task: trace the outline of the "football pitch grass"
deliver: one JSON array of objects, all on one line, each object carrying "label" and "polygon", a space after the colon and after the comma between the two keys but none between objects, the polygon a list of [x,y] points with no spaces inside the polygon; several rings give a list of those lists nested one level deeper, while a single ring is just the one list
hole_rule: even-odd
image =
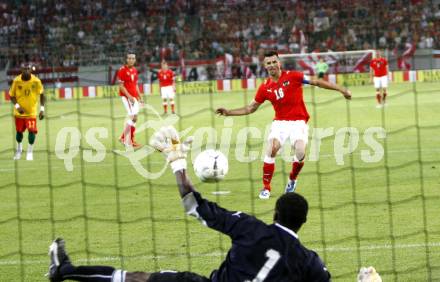
[{"label": "football pitch grass", "polygon": [[[15,137],[10,104],[0,105],[1,148],[0,153],[0,281],[45,281],[48,264],[47,250],[50,243],[57,235],[64,238],[74,264],[102,264],[130,270],[189,270],[206,275],[219,266],[230,245],[230,239],[205,227],[193,218],[185,217],[173,176],[169,169],[157,179],[146,179],[134,169],[128,158],[113,152],[124,149],[117,141],[123,126],[124,110],[119,98],[49,101],[46,108],[48,118],[40,122],[33,161],[12,161]],[[305,100],[311,117],[309,139],[313,136],[314,128],[333,129],[333,134],[346,127],[354,127],[359,133],[359,143],[353,153],[344,155],[343,164],[337,165],[334,153],[335,133],[322,140],[318,161],[307,161],[299,178],[297,191],[307,198],[310,206],[308,220],[298,234],[305,247],[316,250],[324,260],[335,281],[354,281],[360,266],[374,266],[386,281],[440,281],[440,83],[418,83],[414,89],[412,84],[391,84],[389,91],[388,106],[383,110],[375,108],[374,89],[370,86],[351,87],[354,99],[347,103],[339,93],[325,90],[305,88]],[[178,121],[174,125],[181,130],[188,129],[188,135],[199,134],[202,127],[217,129],[216,139],[205,138],[203,143],[219,144],[228,131],[232,130],[229,152],[229,173],[223,182],[216,184],[200,183],[190,168],[192,180],[202,195],[226,208],[251,213],[268,223],[272,222],[273,208],[276,200],[283,192],[291,164],[278,157],[272,185],[272,199],[265,201],[258,199],[258,191],[261,187],[262,157],[265,130],[274,115],[268,102],[252,115],[227,119],[215,116],[212,111],[217,107],[236,108],[248,103],[254,97],[254,92],[181,95],[177,98]],[[73,171],[67,171],[65,162],[57,156],[75,151],[68,147],[70,136],[64,150],[63,140],[59,135],[58,142],[63,147],[56,153],[57,136],[64,127],[77,128],[81,134],[81,149],[72,160]],[[375,138],[386,151],[378,162],[368,163],[362,160],[362,150],[373,151],[364,141],[364,131],[373,127],[383,127],[386,132],[386,139]],[[237,161],[236,137],[241,129],[254,126],[261,136],[254,135],[246,141],[246,152],[258,153],[258,158],[250,162]],[[95,136],[106,148],[102,162],[90,162],[90,156],[83,158],[83,150],[91,149],[86,133],[92,128],[103,128],[104,135]],[[140,161],[146,170],[157,172],[164,166],[163,156],[154,152]],[[138,125],[160,118],[145,109],[140,115]],[[155,95],[145,100],[161,114],[161,99]],[[153,130],[149,129],[138,133],[137,141],[145,145]],[[346,134],[346,142],[357,134]],[[25,133],[24,146],[26,150],[27,137]]]}]

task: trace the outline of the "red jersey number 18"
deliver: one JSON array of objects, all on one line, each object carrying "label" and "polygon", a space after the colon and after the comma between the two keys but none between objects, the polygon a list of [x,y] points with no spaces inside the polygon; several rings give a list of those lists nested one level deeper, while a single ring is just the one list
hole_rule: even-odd
[{"label": "red jersey number 18", "polygon": [[284,93],[282,88],[277,89],[279,90],[275,90],[275,94],[277,99],[278,100],[284,97]]}]

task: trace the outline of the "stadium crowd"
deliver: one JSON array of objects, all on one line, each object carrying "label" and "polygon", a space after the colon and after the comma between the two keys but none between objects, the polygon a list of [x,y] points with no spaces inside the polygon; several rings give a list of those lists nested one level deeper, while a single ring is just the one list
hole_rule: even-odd
[{"label": "stadium crowd", "polygon": [[378,48],[401,52],[409,42],[420,48],[440,48],[440,5],[438,1],[418,0],[389,0],[373,1],[351,0],[318,0],[310,1],[292,0],[288,1],[282,0],[254,1],[250,0],[157,0],[153,1],[137,0],[110,1],[102,0],[91,1],[83,0],[44,0],[38,1],[10,0],[0,2],[0,68],[17,66],[25,58],[43,66],[64,65],[88,65],[120,63],[126,48],[133,48],[138,55],[139,63],[158,62],[164,57],[169,60],[178,60],[181,55],[188,59],[212,59],[227,52],[240,57],[257,56],[260,49],[272,48],[284,52],[310,52],[314,50],[325,51],[329,50],[338,51]]}]

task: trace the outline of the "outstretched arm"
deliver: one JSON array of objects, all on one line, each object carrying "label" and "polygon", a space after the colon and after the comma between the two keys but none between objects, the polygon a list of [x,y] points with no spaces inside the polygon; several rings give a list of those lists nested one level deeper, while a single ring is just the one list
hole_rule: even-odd
[{"label": "outstretched arm", "polygon": [[183,170],[179,170],[174,173],[176,178],[177,186],[178,184],[179,192],[182,199],[185,195],[186,195],[191,192],[195,192],[196,191],[189,178],[187,174],[185,169],[181,169]]},{"label": "outstretched arm", "polygon": [[308,82],[312,85],[317,86],[321,88],[338,91],[339,92],[347,99],[351,99],[351,92],[347,89],[339,85],[320,79],[315,79],[313,78]]},{"label": "outstretched arm", "polygon": [[186,173],[185,168],[174,172],[185,212],[189,215],[196,217],[199,220],[205,225],[211,228],[230,236],[234,240],[241,239],[246,240],[255,236],[254,232],[246,232],[249,230],[255,231],[263,224],[259,220],[244,213],[235,211],[230,211],[219,206],[215,203],[203,198],[195,189]]},{"label": "outstretched arm", "polygon": [[234,109],[230,110],[228,110],[224,108],[218,108],[216,111],[217,114],[225,116],[235,116],[246,115],[250,114],[254,112],[258,109],[261,104],[253,100],[250,104],[241,108]]},{"label": "outstretched arm", "polygon": [[[186,173],[187,164],[186,157],[192,139],[189,137],[187,141],[181,142],[177,131],[172,127],[163,127],[153,135],[149,144],[159,151],[165,154],[173,172],[175,175],[180,195],[186,213],[197,218],[205,225],[230,236],[233,239],[248,238],[253,236],[259,232],[254,232],[258,227],[265,224],[251,216],[239,212],[229,211],[203,198],[195,189]],[[246,230],[252,230],[252,232],[246,232]]]}]

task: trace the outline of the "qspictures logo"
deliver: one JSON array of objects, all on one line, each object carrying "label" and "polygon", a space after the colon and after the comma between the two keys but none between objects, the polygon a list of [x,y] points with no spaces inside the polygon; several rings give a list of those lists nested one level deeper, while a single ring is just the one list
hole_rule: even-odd
[{"label": "qspictures logo", "polygon": [[[136,150],[130,146],[120,149],[107,148],[102,141],[111,138],[108,128],[102,127],[91,127],[86,132],[82,132],[76,127],[63,127],[56,136],[55,151],[57,158],[63,161],[65,169],[70,172],[75,171],[74,160],[81,157],[85,162],[92,163],[104,162],[109,152],[124,157],[124,161],[131,165],[136,172],[146,179],[158,179],[165,171],[168,165],[165,161],[152,165],[152,172],[146,168],[146,161],[149,156],[157,151],[147,144]],[[223,119],[223,126],[220,130],[212,127],[187,127],[179,132],[182,140],[191,135],[194,139],[190,154],[192,161],[204,149],[218,149],[228,156],[230,162],[248,163],[263,160],[266,152],[267,139],[271,130],[271,123],[267,124],[265,128],[249,127],[242,127],[233,135],[234,119],[229,117]],[[381,127],[371,127],[361,131],[353,127],[345,127],[337,129],[330,127],[328,128],[312,128],[308,145],[309,151],[306,157],[307,161],[319,161],[322,156],[334,158],[336,165],[344,165],[348,155],[356,153],[360,155],[360,159],[366,163],[375,163],[381,161],[384,155],[384,149],[380,141],[386,138],[386,130]],[[180,117],[171,114],[164,119],[151,105],[145,104],[144,109],[154,117],[137,126],[137,134],[149,129],[153,133],[164,126],[178,127]],[[291,162],[294,154],[291,144],[286,142],[279,154],[287,162]],[[327,148],[325,154],[321,154],[322,141],[329,138],[333,139],[333,150]],[[81,137],[86,144],[90,148],[81,148]],[[249,146],[250,143],[255,144],[261,143],[263,146]],[[360,145],[364,149],[359,149]]]}]

